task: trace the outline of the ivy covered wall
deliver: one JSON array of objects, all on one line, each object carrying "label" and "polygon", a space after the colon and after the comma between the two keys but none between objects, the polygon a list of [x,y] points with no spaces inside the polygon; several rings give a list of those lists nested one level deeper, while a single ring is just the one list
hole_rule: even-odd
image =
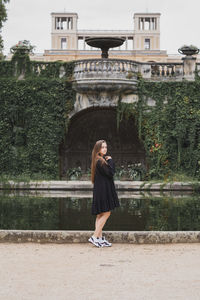
[{"label": "ivy covered wall", "polygon": [[[168,82],[146,82],[142,79],[139,80],[138,87],[139,102],[127,104],[120,101],[118,108],[118,120],[134,116],[138,127],[139,135],[143,142],[145,147],[148,164],[147,178],[158,178],[165,179],[176,173],[181,173],[194,178],[200,178],[200,81],[197,76],[196,81]],[[150,103],[156,105],[148,105]]]},{"label": "ivy covered wall", "polygon": [[33,78],[22,80],[17,80],[13,78],[4,79],[0,79],[0,173],[16,175],[24,173],[30,175],[39,173],[44,174],[53,179],[59,178],[59,146],[65,134],[67,119],[67,113],[73,108],[74,92],[72,91],[71,82],[63,79]]},{"label": "ivy covered wall", "polygon": [[[59,179],[59,146],[65,136],[68,123],[67,115],[73,108],[75,97],[75,93],[72,89],[71,79],[73,74],[73,62],[69,63],[55,62],[57,63],[28,62],[22,80],[18,80],[19,73],[23,72],[19,60],[17,68],[15,60],[11,62],[1,62],[0,71],[0,175],[12,175],[27,174],[31,176],[41,174],[48,179]],[[164,179],[177,172],[200,179],[200,81],[198,75],[195,81],[169,82],[148,82],[139,77],[138,92],[139,98],[138,102],[128,104],[121,102],[120,97],[117,109],[118,117],[118,124],[122,118],[134,117],[138,128],[139,136],[144,144],[148,167],[145,179],[158,178]],[[60,76],[60,67],[62,66],[65,77]],[[149,101],[156,105],[148,106]]]}]

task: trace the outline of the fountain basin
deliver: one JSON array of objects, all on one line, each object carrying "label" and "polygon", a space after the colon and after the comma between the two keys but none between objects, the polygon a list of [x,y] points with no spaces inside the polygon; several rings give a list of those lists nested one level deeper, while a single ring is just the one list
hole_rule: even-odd
[{"label": "fountain basin", "polygon": [[97,48],[100,48],[102,51],[101,57],[104,58],[108,58],[108,52],[110,48],[113,48],[121,46],[124,42],[125,40],[124,38],[116,37],[94,37],[90,38],[91,37],[87,38],[86,37],[85,41],[89,46]]}]

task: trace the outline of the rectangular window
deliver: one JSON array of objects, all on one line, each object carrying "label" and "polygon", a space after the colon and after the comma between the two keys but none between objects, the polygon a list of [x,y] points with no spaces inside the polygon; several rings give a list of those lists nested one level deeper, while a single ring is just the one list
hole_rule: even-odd
[{"label": "rectangular window", "polygon": [[55,29],[58,30],[69,30],[73,29],[73,18],[71,17],[56,17],[55,20]]},{"label": "rectangular window", "polygon": [[67,18],[66,17],[62,17],[61,20],[61,25],[60,29],[62,30],[66,30],[67,28]]},{"label": "rectangular window", "polygon": [[150,18],[145,18],[144,21],[144,30],[150,30]]},{"label": "rectangular window", "polygon": [[133,38],[132,37],[128,37],[128,41],[127,50],[133,50]]},{"label": "rectangular window", "polygon": [[84,41],[83,37],[78,37],[78,49],[80,50],[84,50]]},{"label": "rectangular window", "polygon": [[145,50],[149,50],[150,48],[150,39],[145,39],[145,43],[144,46]]},{"label": "rectangular window", "polygon": [[61,49],[67,49],[67,39],[65,38],[61,38]]}]

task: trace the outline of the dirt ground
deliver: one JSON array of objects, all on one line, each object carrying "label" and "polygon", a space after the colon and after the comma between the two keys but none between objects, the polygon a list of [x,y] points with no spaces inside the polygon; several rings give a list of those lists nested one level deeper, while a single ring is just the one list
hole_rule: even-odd
[{"label": "dirt ground", "polygon": [[46,244],[26,243],[22,244],[6,243],[1,243],[0,248],[0,299],[5,300],[37,300],[41,299],[56,300],[100,300],[104,299],[114,300],[123,299],[137,300],[141,299],[148,300],[167,300],[171,299],[200,300],[200,244],[157,244],[145,245],[123,244],[113,243],[112,247],[97,248],[90,243],[78,244]]}]

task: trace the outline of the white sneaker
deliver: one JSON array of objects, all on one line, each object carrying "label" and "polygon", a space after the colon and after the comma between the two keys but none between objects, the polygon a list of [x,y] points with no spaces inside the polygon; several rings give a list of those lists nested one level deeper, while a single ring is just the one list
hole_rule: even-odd
[{"label": "white sneaker", "polygon": [[103,246],[100,242],[100,238],[96,238],[93,236],[89,238],[88,241],[95,245],[95,246],[101,248],[99,247],[103,247]]},{"label": "white sneaker", "polygon": [[104,248],[104,246],[108,247],[111,247],[112,245],[112,243],[108,242],[103,235],[101,239],[100,237],[100,242]]}]

